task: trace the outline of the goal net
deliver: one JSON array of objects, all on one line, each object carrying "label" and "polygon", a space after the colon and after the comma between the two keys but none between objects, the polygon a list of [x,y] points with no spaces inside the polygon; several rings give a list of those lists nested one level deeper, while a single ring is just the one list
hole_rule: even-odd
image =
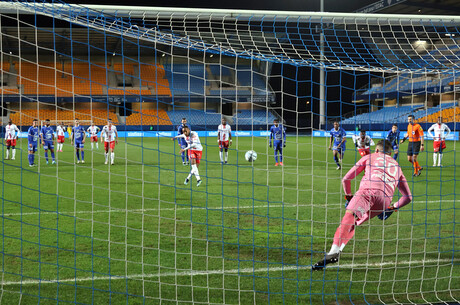
[{"label": "goal net", "polygon": [[[69,5],[61,2],[0,1],[0,66],[2,119],[5,126],[10,119],[20,129],[15,160],[1,159],[1,304],[56,302],[87,304],[256,304],[279,303],[346,304],[457,303],[460,299],[459,237],[457,183],[459,154],[456,147],[459,138],[460,18],[455,16],[422,16],[117,7]],[[413,166],[407,159],[408,142],[399,145],[397,159],[408,181],[414,200],[384,221],[375,217],[355,228],[355,234],[342,251],[338,262],[316,272],[311,267],[328,252],[346,209],[341,179],[361,159],[358,135],[364,129],[376,144],[396,125],[404,138],[409,114],[425,130],[424,149],[418,156],[422,174],[414,176]],[[28,168],[28,131],[33,119],[70,123],[78,118],[85,131],[92,122],[102,128],[110,118],[117,131],[106,145],[78,147],[85,152],[85,163],[77,163],[75,149],[65,142],[63,151],[56,152],[56,162]],[[451,130],[441,157],[428,130],[440,117]],[[329,148],[334,121],[346,132],[343,158],[335,160]],[[194,143],[191,153],[182,153],[185,143],[174,138],[188,124]],[[245,153],[254,150],[258,159],[246,162]],[[358,190],[360,175],[352,183],[352,191]],[[2,141],[3,157],[11,145]],[[222,125],[231,125],[231,140]],[[35,154],[35,160],[44,158],[41,148]],[[393,203],[403,196],[396,191]]]}]

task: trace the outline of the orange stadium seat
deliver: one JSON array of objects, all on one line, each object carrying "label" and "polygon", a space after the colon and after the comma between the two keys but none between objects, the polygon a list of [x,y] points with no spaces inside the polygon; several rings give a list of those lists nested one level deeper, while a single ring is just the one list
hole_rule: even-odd
[{"label": "orange stadium seat", "polygon": [[[160,65],[153,65],[141,64],[140,71],[142,89],[128,89],[108,88],[107,78],[107,70],[104,63],[82,63],[78,62],[61,64],[49,63],[38,63],[21,62],[15,64],[18,75],[17,80],[18,86],[22,86],[24,95],[48,95],[64,97],[75,94],[80,95],[104,95],[107,93],[111,95],[162,95],[171,96],[168,80],[165,77],[164,67]],[[115,63],[113,69],[118,72],[122,72],[135,77],[134,68],[135,64],[127,64],[123,66],[121,63]],[[3,94],[15,94],[19,93],[18,88],[3,88]],[[2,62],[1,70],[9,71],[11,65],[7,62]],[[104,87],[109,89],[104,92]]]},{"label": "orange stadium seat", "polygon": [[32,120],[36,118],[40,120],[51,119],[49,120],[66,121],[70,121],[76,118],[80,120],[87,121],[93,121],[97,125],[105,125],[108,118],[112,119],[114,125],[119,123],[116,113],[112,112],[108,112],[105,110],[93,109],[91,112],[91,109],[82,109],[74,111],[70,110],[65,110],[57,109],[59,110],[42,109],[38,110],[34,109],[25,109],[20,111],[18,110],[12,110],[10,117],[16,125],[31,125]]},{"label": "orange stadium seat", "polygon": [[424,122],[433,123],[437,122],[438,117],[442,117],[444,122],[448,123],[449,122],[460,122],[460,107],[456,107],[454,108],[450,108],[444,109],[433,114],[420,118],[417,122]]},{"label": "orange stadium seat", "polygon": [[142,113],[138,112],[134,113],[127,117],[126,121],[126,125],[172,125],[172,124],[166,111],[161,109],[157,110],[158,109],[147,109],[142,111]]}]

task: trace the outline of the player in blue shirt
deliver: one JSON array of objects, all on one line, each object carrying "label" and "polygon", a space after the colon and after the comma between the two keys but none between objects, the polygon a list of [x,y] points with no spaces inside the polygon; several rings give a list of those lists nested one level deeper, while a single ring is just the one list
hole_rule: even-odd
[{"label": "player in blue shirt", "polygon": [[[191,130],[191,128],[189,124],[187,124],[187,120],[186,118],[182,118],[181,123],[178,127],[178,135],[182,135],[183,134],[183,130],[181,130],[185,127],[188,127],[189,130]],[[187,153],[185,152],[187,151],[183,151],[181,154],[183,165],[188,165],[189,163],[189,158]],[[178,138],[178,143],[181,149],[183,149],[187,147],[188,146],[186,142],[185,138]]]},{"label": "player in blue shirt", "polygon": [[78,163],[80,163],[80,150],[81,152],[81,163],[85,163],[84,158],[84,145],[86,137],[86,133],[84,128],[83,127],[79,125],[79,120],[75,118],[75,125],[72,129],[71,138],[71,146],[74,142],[76,152],[77,162]]},{"label": "player in blue shirt", "polygon": [[337,170],[341,170],[341,162],[343,158],[346,147],[345,148],[346,140],[346,134],[345,130],[341,127],[337,120],[333,124],[334,127],[330,130],[330,136],[331,134],[329,149],[330,151],[332,148],[334,160],[337,165]]},{"label": "player in blue shirt", "polygon": [[394,152],[394,156],[393,157],[396,161],[398,156],[399,151],[400,131],[399,132],[398,127],[395,123],[392,127],[392,128],[388,133],[386,138],[391,144]]},{"label": "player in blue shirt", "polygon": [[[281,124],[280,126],[279,121],[280,120],[276,119],[274,120],[274,124],[270,129],[270,139],[269,146],[272,147],[272,139],[274,140],[273,143],[274,148],[275,166],[279,166],[277,165],[283,166],[283,147],[286,147],[286,134],[285,129]],[[279,160],[280,162],[278,164],[278,152],[279,154]]]},{"label": "player in blue shirt", "polygon": [[52,159],[52,164],[55,164],[54,143],[55,138],[54,135],[54,131],[52,127],[50,125],[50,120],[46,118],[45,122],[45,126],[41,128],[40,136],[41,138],[41,142],[43,146],[45,153],[44,153],[46,161],[46,164],[49,164],[48,157],[48,149],[50,150]]},{"label": "player in blue shirt", "polygon": [[35,153],[37,150],[38,141],[39,137],[39,130],[37,126],[39,120],[35,119],[34,119],[32,123],[32,125],[28,130],[28,156],[29,166],[32,166],[31,167],[35,165],[34,162]]}]

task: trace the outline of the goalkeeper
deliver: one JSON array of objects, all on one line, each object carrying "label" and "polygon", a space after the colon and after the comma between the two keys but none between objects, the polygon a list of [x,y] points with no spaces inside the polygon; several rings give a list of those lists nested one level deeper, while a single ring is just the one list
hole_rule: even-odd
[{"label": "goalkeeper", "polygon": [[[365,156],[356,163],[343,178],[342,182],[347,201],[346,212],[334,236],[332,247],[322,260],[313,265],[312,270],[319,270],[323,268],[328,264],[338,262],[340,253],[348,242],[354,235],[355,227],[376,216],[381,220],[385,220],[394,212],[411,202],[412,196],[406,179],[398,163],[391,156],[392,147],[390,141],[382,140],[376,146],[375,153]],[[364,170],[364,175],[361,181],[359,189],[354,196],[351,193],[351,181]],[[395,204],[391,205],[391,200],[397,186],[402,196]]]}]

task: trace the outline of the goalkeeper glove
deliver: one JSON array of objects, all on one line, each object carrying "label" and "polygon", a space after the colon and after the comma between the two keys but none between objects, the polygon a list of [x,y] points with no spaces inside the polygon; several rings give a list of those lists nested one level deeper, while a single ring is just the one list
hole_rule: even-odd
[{"label": "goalkeeper glove", "polygon": [[353,197],[353,195],[345,195],[345,199],[346,199],[345,203],[345,207],[346,209],[349,203]]},{"label": "goalkeeper glove", "polygon": [[392,206],[388,208],[387,209],[377,216],[380,220],[385,220],[389,218],[392,214],[392,213],[397,211],[398,209]]}]

